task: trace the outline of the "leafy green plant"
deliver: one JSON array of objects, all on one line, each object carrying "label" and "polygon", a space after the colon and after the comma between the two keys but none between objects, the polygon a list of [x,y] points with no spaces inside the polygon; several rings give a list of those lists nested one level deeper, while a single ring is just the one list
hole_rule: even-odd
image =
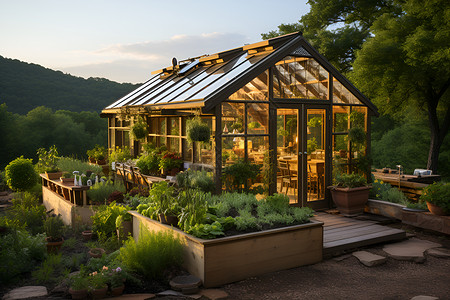
[{"label": "leafy green plant", "polygon": [[420,198],[422,200],[433,204],[443,209],[446,213],[450,213],[450,183],[438,182],[432,183],[434,184],[429,185],[423,189],[423,192]]},{"label": "leafy green plant", "polygon": [[43,226],[46,234],[50,241],[54,242],[59,241],[62,239],[64,230],[64,224],[60,215],[54,215],[56,216],[51,216],[46,219]]},{"label": "leafy green plant", "polygon": [[187,139],[190,143],[197,142],[204,143],[208,143],[210,140],[211,134],[210,127],[205,123],[202,120],[199,116],[197,116],[187,121],[186,126],[186,131]]},{"label": "leafy green plant", "polygon": [[336,175],[334,180],[337,187],[341,187],[352,188],[365,186],[367,185],[367,181],[363,175],[353,173],[351,174],[341,173],[343,174],[338,174]]},{"label": "leafy green plant", "polygon": [[153,151],[146,154],[141,155],[139,159],[137,160],[136,165],[139,169],[142,174],[149,175],[156,175],[158,174],[161,157],[156,151]]},{"label": "leafy green plant", "polygon": [[44,260],[46,254],[45,235],[39,234],[32,236],[25,231],[11,230],[9,233],[0,235],[0,279],[2,283],[7,283],[16,279],[20,274],[31,271],[36,265],[38,263]]},{"label": "leafy green plant", "polygon": [[131,128],[130,133],[131,137],[136,140],[141,140],[145,138],[147,136],[148,132],[147,125],[144,120],[140,115],[137,120],[137,122],[135,122]]},{"label": "leafy green plant", "polygon": [[222,173],[223,175],[222,179],[225,184],[226,190],[229,191],[248,192],[252,192],[251,185],[251,179],[257,177],[260,172],[261,166],[242,160],[240,160],[235,163],[224,168]]},{"label": "leafy green plant", "polygon": [[67,172],[71,177],[74,171],[79,171],[79,174],[87,174],[89,170],[90,171],[94,174],[101,174],[102,170],[102,167],[97,165],[91,165],[86,162],[77,159],[66,157],[61,157],[58,161],[57,165],[61,171],[66,172]]},{"label": "leafy green plant", "polygon": [[117,146],[116,148],[112,150],[110,155],[109,156],[109,162],[119,162],[123,163],[128,161],[128,160],[132,159],[131,151],[129,147],[126,146],[121,148]]},{"label": "leafy green plant", "polygon": [[61,253],[53,255],[49,255],[37,269],[32,272],[32,277],[35,279],[37,283],[42,284],[55,284],[61,281],[62,278],[66,277],[69,271],[64,268],[63,259]]},{"label": "leafy green plant", "polygon": [[47,151],[45,148],[40,148],[37,150],[37,154],[39,158],[37,166],[40,173],[41,172],[56,172],[60,171],[57,165],[59,158],[58,154],[59,155],[55,144],[48,149]]},{"label": "leafy green plant", "polygon": [[113,182],[109,180],[104,182],[100,182],[94,185],[86,192],[88,196],[92,203],[97,205],[101,204],[105,204],[110,195],[114,192],[117,191],[124,193],[125,192],[125,188],[121,182],[117,181]]},{"label": "leafy green plant", "polygon": [[348,135],[349,140],[354,143],[361,144],[365,143],[366,139],[366,134],[363,128],[359,127],[354,127],[349,130]]},{"label": "leafy green plant", "polygon": [[82,290],[87,290],[89,287],[89,280],[87,276],[83,272],[79,272],[79,273],[72,276],[71,276],[69,281],[70,283],[70,288],[73,290],[79,291]]},{"label": "leafy green plant", "polygon": [[130,207],[119,205],[114,202],[109,205],[105,205],[99,206],[95,208],[96,212],[91,218],[93,223],[92,227],[94,232],[98,235],[100,239],[106,239],[109,237],[116,237],[116,220],[118,216],[126,214]]},{"label": "leafy green plant", "polygon": [[207,200],[211,195],[198,190],[189,190],[182,191],[179,195],[179,199],[178,201],[181,207],[182,207],[178,225],[184,231],[189,233],[191,228],[197,224],[203,223],[206,218],[206,216],[208,209],[208,205]]},{"label": "leafy green plant", "polygon": [[202,190],[204,192],[213,192],[215,189],[215,183],[212,177],[212,174],[205,171],[206,170],[198,171],[189,170],[184,172],[178,173],[176,177],[177,184],[180,188],[185,189],[189,188]]},{"label": "leafy green plant", "polygon": [[5,171],[5,178],[8,186],[12,189],[16,191],[24,191],[29,190],[35,186],[37,182],[37,175],[34,169],[33,164],[31,159],[26,159],[22,156],[12,161],[6,166]]},{"label": "leafy green plant", "polygon": [[132,239],[127,240],[122,248],[120,248],[120,254],[118,258],[127,268],[144,276],[149,280],[154,279],[161,278],[163,271],[171,267],[180,267],[182,262],[182,251],[183,247],[181,241],[168,232],[150,232],[143,227],[141,227],[139,238],[139,243],[137,243]]},{"label": "leafy green plant", "polygon": [[43,226],[46,215],[46,210],[44,206],[39,204],[39,199],[33,194],[29,192],[24,192],[22,193],[15,193],[12,202],[12,209],[8,210],[3,218],[10,220],[8,221],[4,220],[9,223],[14,222],[18,225],[34,234],[41,233],[43,232]]}]

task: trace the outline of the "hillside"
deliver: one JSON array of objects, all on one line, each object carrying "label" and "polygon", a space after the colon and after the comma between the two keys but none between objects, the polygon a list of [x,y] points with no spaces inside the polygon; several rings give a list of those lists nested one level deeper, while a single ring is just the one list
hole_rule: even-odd
[{"label": "hillside", "polygon": [[86,79],[66,74],[60,71],[56,71],[34,64],[23,62],[18,60],[5,58],[0,55],[0,103],[6,103],[9,112],[24,114],[39,106],[45,106],[55,110],[68,110],[76,112],[87,111],[94,111],[99,112],[105,107],[137,87],[137,85],[126,83],[121,84],[102,78],[92,78]]}]

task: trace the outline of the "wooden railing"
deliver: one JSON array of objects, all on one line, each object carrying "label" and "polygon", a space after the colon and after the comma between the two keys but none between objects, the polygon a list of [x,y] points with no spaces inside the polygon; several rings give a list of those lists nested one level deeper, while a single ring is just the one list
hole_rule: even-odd
[{"label": "wooden railing", "polygon": [[87,199],[86,192],[91,187],[87,186],[74,186],[73,179],[65,182],[63,182],[59,179],[50,179],[44,174],[40,174],[42,181],[42,186],[51,190],[73,204],[80,206],[85,206],[89,204]]}]

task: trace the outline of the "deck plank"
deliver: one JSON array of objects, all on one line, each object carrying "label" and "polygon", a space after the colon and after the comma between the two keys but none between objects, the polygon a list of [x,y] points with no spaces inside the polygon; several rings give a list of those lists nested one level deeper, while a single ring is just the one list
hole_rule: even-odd
[{"label": "deck plank", "polygon": [[346,251],[351,251],[361,247],[368,246],[380,243],[405,239],[406,235],[405,231],[377,224],[375,221],[362,220],[358,220],[337,215],[333,215],[324,213],[317,213],[314,218],[319,221],[324,222],[324,237],[323,250],[324,256],[331,256],[339,254]]}]

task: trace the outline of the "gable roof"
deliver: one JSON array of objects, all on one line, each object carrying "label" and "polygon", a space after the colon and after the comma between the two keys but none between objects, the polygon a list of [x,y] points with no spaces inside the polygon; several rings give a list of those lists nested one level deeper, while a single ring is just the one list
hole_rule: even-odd
[{"label": "gable roof", "polygon": [[377,108],[304,39],[300,32],[282,36],[207,56],[197,57],[178,62],[174,61],[172,66],[152,72],[153,76],[140,87],[116,101],[104,109],[103,113],[113,112],[121,108],[144,107],[156,110],[165,109],[202,108],[205,112],[210,111],[217,105],[257,76],[288,55],[307,57],[312,57],[337,79],[357,98],[371,110],[372,114],[378,115]]}]

